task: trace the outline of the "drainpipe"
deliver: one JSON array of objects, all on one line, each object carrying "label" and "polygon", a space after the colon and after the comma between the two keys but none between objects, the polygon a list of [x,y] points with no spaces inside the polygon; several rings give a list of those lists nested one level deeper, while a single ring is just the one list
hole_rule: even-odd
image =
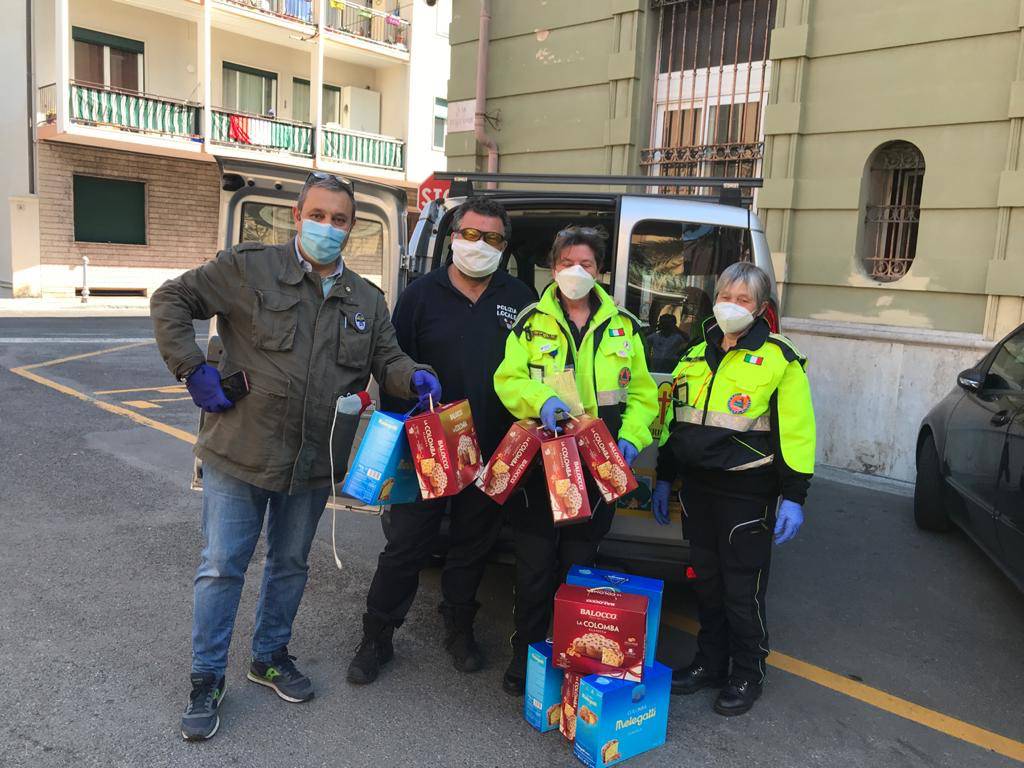
[{"label": "drainpipe", "polygon": [[[491,17],[490,0],[481,0],[476,81],[476,89],[474,127],[476,141],[487,149],[487,173],[498,173],[498,146],[494,139],[488,136],[485,126],[486,95],[489,64],[489,29]],[[497,188],[495,182],[489,182],[486,188],[491,189]]]}]

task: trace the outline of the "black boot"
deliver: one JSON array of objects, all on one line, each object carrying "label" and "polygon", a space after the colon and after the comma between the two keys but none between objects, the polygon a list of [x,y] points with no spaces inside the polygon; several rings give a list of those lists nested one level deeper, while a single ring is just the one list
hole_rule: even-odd
[{"label": "black boot", "polygon": [[762,685],[733,677],[729,681],[727,686],[722,690],[714,704],[714,711],[723,716],[732,716],[741,715],[749,711],[762,692]]},{"label": "black boot", "polygon": [[481,650],[475,640],[473,628],[473,622],[479,606],[475,604],[468,606],[454,606],[443,603],[439,606],[439,611],[443,617],[445,625],[444,647],[452,658],[453,666],[459,671],[465,673],[476,672],[483,668],[484,662]]},{"label": "black boot", "polygon": [[674,671],[672,675],[671,694],[689,695],[708,687],[721,688],[727,684],[727,671],[716,672],[698,663],[693,663],[687,667]]},{"label": "black boot", "polygon": [[504,674],[502,686],[505,692],[513,696],[523,696],[525,688],[527,657],[527,649],[513,644],[513,656]]},{"label": "black boot", "polygon": [[393,658],[393,633],[396,626],[378,617],[368,613],[363,615],[363,637],[348,668],[347,681],[359,685],[372,683],[378,676],[380,667]]}]

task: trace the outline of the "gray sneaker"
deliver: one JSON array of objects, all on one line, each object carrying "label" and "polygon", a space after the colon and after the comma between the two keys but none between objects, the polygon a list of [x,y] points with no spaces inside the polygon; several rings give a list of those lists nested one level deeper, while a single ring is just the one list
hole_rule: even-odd
[{"label": "gray sneaker", "polygon": [[248,680],[272,689],[282,699],[288,702],[297,703],[308,701],[314,697],[311,681],[297,669],[294,663],[295,657],[288,655],[287,648],[283,648],[273,654],[269,664],[253,660],[247,675]]},{"label": "gray sneaker", "polygon": [[193,673],[190,677],[192,688],[186,708],[181,720],[181,736],[188,741],[201,741],[211,738],[219,729],[219,708],[225,694],[225,679],[222,675],[219,679],[212,673]]}]

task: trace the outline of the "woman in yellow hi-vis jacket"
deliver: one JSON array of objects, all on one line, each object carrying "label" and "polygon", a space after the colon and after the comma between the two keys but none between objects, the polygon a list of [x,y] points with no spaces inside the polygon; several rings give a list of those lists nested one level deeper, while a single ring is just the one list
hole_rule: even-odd
[{"label": "woman in yellow hi-vis jacket", "polygon": [[681,480],[680,500],[683,508],[683,530],[691,546],[689,577],[693,581],[701,626],[696,657],[690,665],[673,673],[673,693],[691,694],[705,687],[722,688],[713,709],[724,716],[746,713],[760,695],[769,651],[765,606],[772,540],[780,544],[794,537],[803,522],[802,508],[814,468],[815,422],[804,359],[788,339],[772,332],[762,315],[768,305],[771,286],[769,275],[750,263],[736,263],[725,269],[717,283],[714,316],[704,323],[704,340],[688,348],[673,373],[673,420],[662,432],[652,506],[657,522],[667,525],[670,488],[677,478]]},{"label": "woman in yellow hi-vis jacket", "polygon": [[[613,299],[595,282],[603,264],[605,247],[603,233],[590,228],[570,227],[558,233],[551,250],[553,281],[537,303],[522,310],[506,342],[505,358],[495,373],[495,390],[506,408],[517,418],[539,418],[549,430],[557,428],[557,420],[571,411],[565,386],[574,387],[585,412],[603,419],[619,441],[619,448],[629,464],[653,441],[649,428],[657,414],[657,389],[648,371],[639,320],[615,305]],[[586,522],[555,530],[542,473],[535,472],[527,484],[528,508],[513,515],[517,564],[514,610],[515,632],[512,639],[513,656],[502,685],[510,694],[522,694],[525,680],[526,652],[528,644],[546,639],[555,587],[572,564],[592,564],[602,537],[609,531],[614,511],[592,487],[590,495],[593,517]]]}]

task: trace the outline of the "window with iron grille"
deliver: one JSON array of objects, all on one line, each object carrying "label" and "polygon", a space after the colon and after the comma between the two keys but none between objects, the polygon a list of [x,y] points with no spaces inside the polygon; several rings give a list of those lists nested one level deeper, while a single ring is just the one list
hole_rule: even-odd
[{"label": "window with iron grille", "polygon": [[879,147],[873,154],[868,165],[867,176],[868,191],[861,251],[864,268],[870,277],[880,282],[895,282],[907,274],[915,258],[920,220],[920,207],[925,167],[924,157],[916,146],[906,141],[894,141]]},{"label": "window with iron grille", "polygon": [[[751,177],[759,174],[763,152],[762,117],[770,82],[769,40],[775,21],[777,0],[650,0],[658,23],[650,143],[641,153],[640,166],[650,176],[712,176]],[[683,188],[663,188],[663,192],[691,193],[698,190]]]}]

